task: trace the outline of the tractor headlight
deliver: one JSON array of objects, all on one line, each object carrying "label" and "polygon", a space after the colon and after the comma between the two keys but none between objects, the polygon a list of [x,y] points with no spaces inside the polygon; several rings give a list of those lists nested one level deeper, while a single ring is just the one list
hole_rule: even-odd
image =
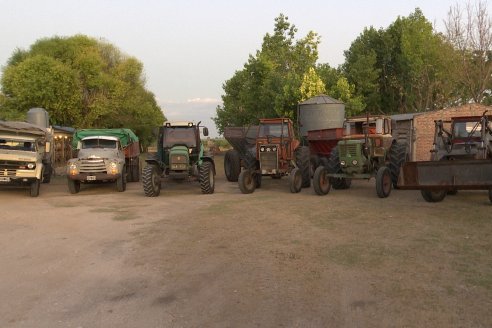
[{"label": "tractor headlight", "polygon": [[260,147],[260,151],[263,152],[265,151],[265,147]]},{"label": "tractor headlight", "polygon": [[346,166],[346,162],[342,160],[341,162],[340,160],[340,164],[342,167]]},{"label": "tractor headlight", "polygon": [[272,149],[273,152],[277,151],[277,149],[278,148],[274,147]]},{"label": "tractor headlight", "polygon": [[354,166],[357,166],[358,164],[358,162],[355,158],[352,162],[353,167]]},{"label": "tractor headlight", "polygon": [[268,151],[266,152],[268,152],[272,151],[271,150],[270,146],[269,148],[268,146],[266,150]]}]

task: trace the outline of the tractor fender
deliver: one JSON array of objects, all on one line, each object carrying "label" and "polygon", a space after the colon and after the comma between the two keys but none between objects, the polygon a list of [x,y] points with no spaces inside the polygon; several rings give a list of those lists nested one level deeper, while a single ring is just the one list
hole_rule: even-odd
[{"label": "tractor fender", "polygon": [[213,158],[208,156],[203,156],[205,157],[201,157],[202,162],[208,162],[212,163],[213,174],[216,175],[215,163]]}]

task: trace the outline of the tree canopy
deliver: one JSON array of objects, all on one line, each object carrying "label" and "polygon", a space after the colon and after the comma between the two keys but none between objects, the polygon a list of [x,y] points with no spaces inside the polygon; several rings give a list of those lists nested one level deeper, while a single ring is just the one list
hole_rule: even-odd
[{"label": "tree canopy", "polygon": [[0,119],[18,119],[23,117],[31,107],[44,107],[49,113],[52,124],[82,128],[130,128],[136,132],[144,145],[152,139],[152,127],[162,124],[164,116],[152,93],[146,89],[142,63],[135,58],[123,54],[113,45],[82,35],[69,37],[55,37],[37,40],[28,51],[17,49],[12,55],[3,71],[1,82],[2,95],[0,99],[1,112]]}]

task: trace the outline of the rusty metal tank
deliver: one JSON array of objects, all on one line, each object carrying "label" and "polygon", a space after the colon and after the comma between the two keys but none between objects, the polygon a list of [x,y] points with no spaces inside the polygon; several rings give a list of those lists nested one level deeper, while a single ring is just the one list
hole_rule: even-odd
[{"label": "rusty metal tank", "polygon": [[335,128],[342,128],[345,117],[345,104],[342,102],[326,95],[318,95],[298,104],[298,120],[300,135],[302,137],[307,137],[307,131],[316,130]]}]

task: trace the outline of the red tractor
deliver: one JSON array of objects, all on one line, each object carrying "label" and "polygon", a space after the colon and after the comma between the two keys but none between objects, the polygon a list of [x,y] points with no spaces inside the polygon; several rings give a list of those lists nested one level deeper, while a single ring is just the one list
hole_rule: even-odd
[{"label": "red tractor", "polygon": [[278,180],[284,176],[289,176],[290,192],[297,193],[304,187],[310,187],[309,155],[309,148],[300,145],[300,141],[296,138],[292,121],[287,118],[273,118],[271,119],[260,119],[259,126],[241,127],[230,127],[225,129],[224,136],[234,148],[225,154],[224,165],[226,176],[229,181],[238,181],[239,187],[242,193],[252,193],[255,189],[260,187],[262,176],[270,176]]}]

